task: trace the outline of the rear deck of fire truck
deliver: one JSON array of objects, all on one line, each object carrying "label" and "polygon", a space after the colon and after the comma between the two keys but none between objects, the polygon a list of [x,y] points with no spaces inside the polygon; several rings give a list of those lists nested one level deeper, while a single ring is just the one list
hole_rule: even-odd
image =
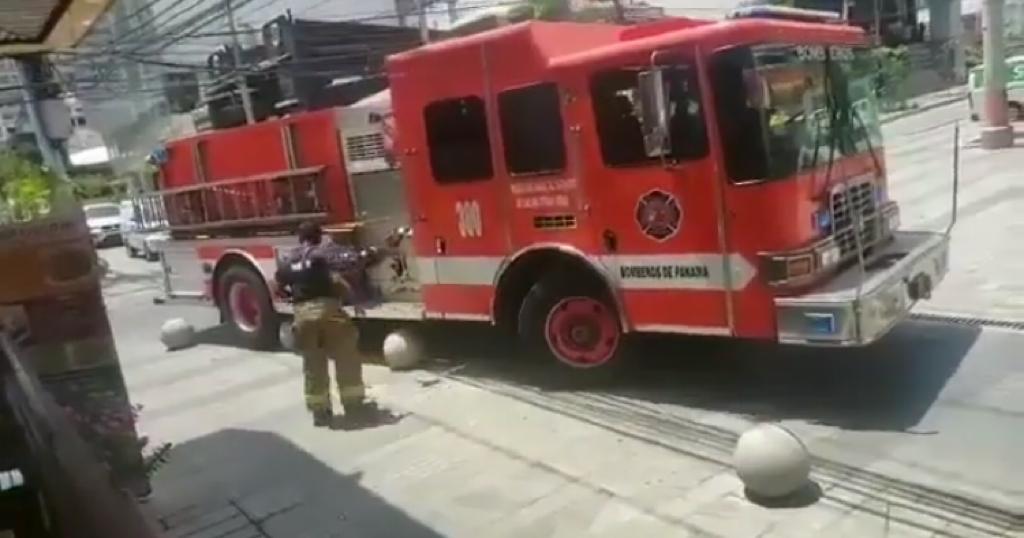
[{"label": "rear deck of fire truck", "polygon": [[281,249],[295,245],[293,230],[302,219],[322,220],[336,241],[353,246],[353,273],[370,304],[366,316],[420,323],[429,320],[473,320],[505,326],[564,365],[585,369],[608,364],[619,355],[627,332],[702,334],[816,345],[867,345],[882,336],[941,280],[947,268],[948,237],[940,233],[897,231],[898,207],[888,198],[883,148],[872,82],[874,67],[860,30],[839,24],[748,18],[718,22],[673,19],[640,26],[531,22],[430,45],[394,56],[388,62],[390,91],[345,108],[315,111],[168,143],[161,164],[162,189],[148,198],[166,209],[173,236],[162,249],[167,297],[213,301],[239,335],[256,345],[272,345],[289,307],[276,292],[271,278]]}]

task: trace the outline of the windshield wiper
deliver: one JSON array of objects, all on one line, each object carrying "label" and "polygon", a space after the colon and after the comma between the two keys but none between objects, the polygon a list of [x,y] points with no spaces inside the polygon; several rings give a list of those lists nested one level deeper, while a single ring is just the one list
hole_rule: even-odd
[{"label": "windshield wiper", "polygon": [[[877,154],[871,142],[871,136],[860,114],[851,104],[850,111],[859,129],[863,130],[864,134],[864,140],[873,163],[876,172],[876,176],[882,174],[882,168]],[[856,144],[855,140],[851,140],[851,143]]]}]

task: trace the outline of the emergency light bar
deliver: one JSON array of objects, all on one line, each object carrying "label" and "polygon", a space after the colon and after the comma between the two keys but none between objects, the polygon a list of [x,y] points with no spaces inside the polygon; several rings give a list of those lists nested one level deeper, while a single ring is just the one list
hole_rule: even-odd
[{"label": "emergency light bar", "polygon": [[830,23],[842,23],[842,18],[839,13],[828,11],[795,8],[783,6],[757,5],[736,8],[727,15],[727,19],[756,18],[762,18],[792,20],[807,22]]}]

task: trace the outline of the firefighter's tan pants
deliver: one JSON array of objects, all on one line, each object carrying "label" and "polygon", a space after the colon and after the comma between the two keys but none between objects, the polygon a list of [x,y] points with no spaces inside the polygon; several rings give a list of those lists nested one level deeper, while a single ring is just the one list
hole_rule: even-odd
[{"label": "firefighter's tan pants", "polygon": [[342,405],[357,404],[363,400],[365,391],[362,379],[361,360],[358,350],[358,331],[353,322],[342,309],[340,300],[330,298],[320,298],[296,304],[294,310],[294,328],[297,347],[303,358],[306,406],[312,411],[331,409],[328,366],[328,359],[333,360],[335,367],[335,377]]}]

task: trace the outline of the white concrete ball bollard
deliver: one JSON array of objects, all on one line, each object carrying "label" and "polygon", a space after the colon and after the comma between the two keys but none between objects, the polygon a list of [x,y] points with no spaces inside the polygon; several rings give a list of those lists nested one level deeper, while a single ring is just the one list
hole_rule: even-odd
[{"label": "white concrete ball bollard", "polygon": [[751,494],[765,498],[779,498],[798,492],[809,484],[810,456],[803,442],[787,429],[779,425],[766,423],[757,426],[745,432],[740,436],[733,454],[733,463],[737,474]]},{"label": "white concrete ball bollard", "polygon": [[279,340],[283,349],[294,352],[297,350],[296,345],[296,340],[294,332],[294,327],[292,323],[288,321],[283,321],[279,327]]},{"label": "white concrete ball bollard", "polygon": [[411,330],[397,330],[388,334],[383,341],[383,354],[386,364],[393,370],[403,370],[412,368],[423,360],[423,346],[419,339]]},{"label": "white concrete ball bollard", "polygon": [[195,333],[193,326],[188,323],[183,319],[179,318],[175,318],[166,321],[161,328],[161,340],[168,350],[176,350],[188,347],[194,343]]}]

